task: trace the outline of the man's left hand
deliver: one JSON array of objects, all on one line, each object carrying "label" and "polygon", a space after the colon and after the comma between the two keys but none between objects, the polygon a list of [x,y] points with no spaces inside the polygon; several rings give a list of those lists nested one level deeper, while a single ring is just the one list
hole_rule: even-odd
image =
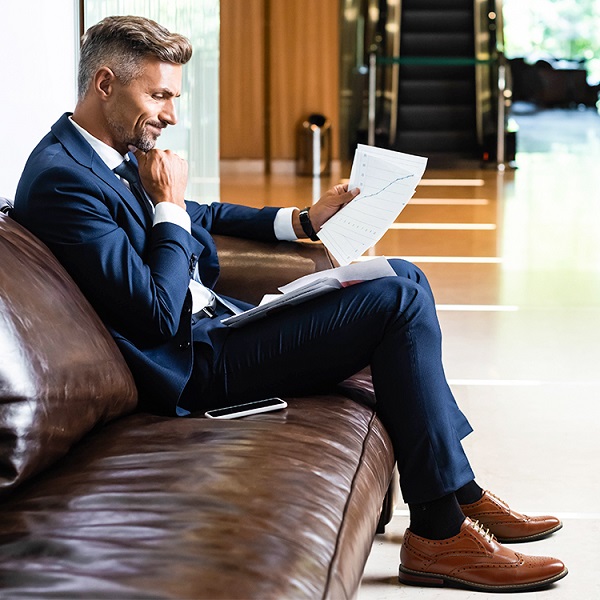
[{"label": "man's left hand", "polygon": [[[314,205],[310,207],[310,218],[314,231],[318,232],[326,221],[357,196],[361,192],[358,188],[348,191],[348,184],[338,184],[326,192]],[[295,212],[293,220],[293,225],[298,237],[306,237],[304,234],[299,222],[298,212]]]}]

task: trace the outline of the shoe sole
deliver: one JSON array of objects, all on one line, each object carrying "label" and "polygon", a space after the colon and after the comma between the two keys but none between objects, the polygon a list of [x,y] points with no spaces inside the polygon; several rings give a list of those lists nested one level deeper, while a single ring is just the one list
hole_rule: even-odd
[{"label": "shoe sole", "polygon": [[507,585],[489,585],[473,583],[459,578],[431,573],[415,571],[406,568],[400,565],[398,578],[401,583],[414,586],[439,587],[455,587],[483,592],[508,592],[533,591],[545,588],[565,577],[568,573],[567,567],[560,573],[550,578],[541,581],[523,584]]},{"label": "shoe sole", "polygon": [[519,543],[535,541],[539,540],[544,539],[549,536],[558,531],[563,527],[562,522],[560,524],[549,530],[542,532],[533,535],[515,538],[511,538],[494,536],[498,542],[505,544],[514,543]]}]

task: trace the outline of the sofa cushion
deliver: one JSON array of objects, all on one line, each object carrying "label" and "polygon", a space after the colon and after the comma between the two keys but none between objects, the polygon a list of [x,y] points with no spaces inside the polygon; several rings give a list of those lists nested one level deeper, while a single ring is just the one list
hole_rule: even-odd
[{"label": "sofa cushion", "polygon": [[46,247],[32,235],[4,214],[0,214],[0,493],[12,488],[65,454],[73,444],[96,425],[131,411],[136,406],[137,394],[132,377],[117,347],[97,316],[71,279]]},{"label": "sofa cushion", "polygon": [[217,247],[221,272],[215,289],[219,294],[240,299],[258,305],[264,294],[278,294],[278,287],[305,275],[334,267],[330,256],[322,244],[298,242],[264,242],[226,236],[215,235],[214,240]]},{"label": "sofa cushion", "polygon": [[394,462],[390,439],[372,410],[333,393],[307,398],[287,398],[288,409],[226,422],[200,418],[172,418],[137,414],[125,417],[86,437],[58,464],[16,492],[0,510],[0,587],[8,598],[65,598],[298,599],[326,598],[341,600],[355,597],[372,543],[382,500],[387,490]]}]

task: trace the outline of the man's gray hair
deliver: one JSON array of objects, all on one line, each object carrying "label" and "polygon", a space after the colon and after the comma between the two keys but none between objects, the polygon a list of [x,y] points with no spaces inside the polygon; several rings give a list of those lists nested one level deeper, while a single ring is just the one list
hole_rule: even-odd
[{"label": "man's gray hair", "polygon": [[172,34],[164,27],[149,19],[136,16],[112,16],[104,19],[87,30],[82,39],[78,78],[78,99],[83,99],[96,72],[103,66],[110,68],[123,84],[127,84],[140,75],[143,70],[143,61],[148,58],[155,58],[164,62],[183,65],[190,60],[192,53],[192,46],[187,38],[179,34]]}]

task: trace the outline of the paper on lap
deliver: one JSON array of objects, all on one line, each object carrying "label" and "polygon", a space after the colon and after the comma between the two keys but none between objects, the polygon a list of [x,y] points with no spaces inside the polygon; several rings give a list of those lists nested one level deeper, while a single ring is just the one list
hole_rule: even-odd
[{"label": "paper on lap", "polygon": [[385,257],[378,258],[318,272],[300,278],[279,288],[282,294],[269,295],[265,296],[259,306],[225,319],[221,322],[231,327],[238,327],[265,317],[272,312],[280,310],[292,305],[299,304],[316,297],[344,287],[365,281],[395,275],[394,271]]}]

